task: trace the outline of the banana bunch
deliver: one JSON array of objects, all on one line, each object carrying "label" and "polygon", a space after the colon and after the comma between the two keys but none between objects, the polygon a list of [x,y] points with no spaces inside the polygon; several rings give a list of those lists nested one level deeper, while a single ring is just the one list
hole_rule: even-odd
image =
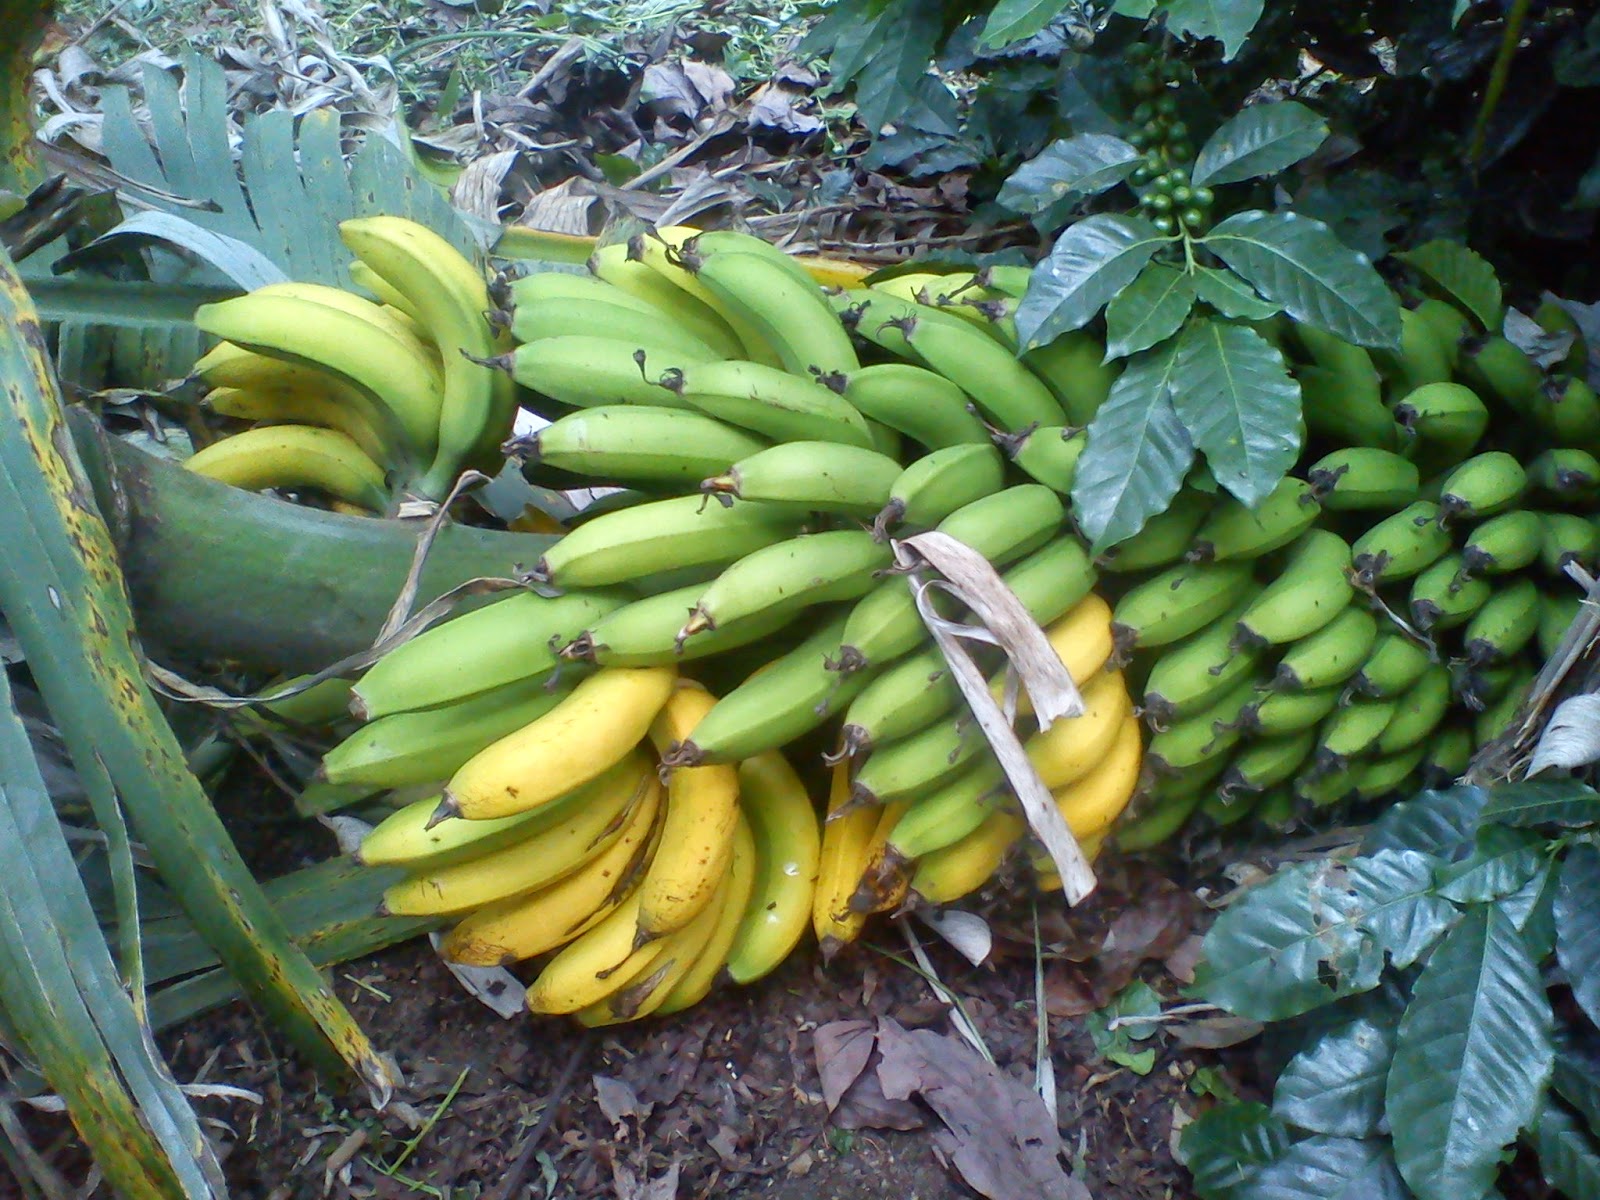
[{"label": "banana bunch", "polygon": [[242,488],[316,493],[341,510],[382,514],[405,489],[442,500],[464,466],[496,467],[516,409],[515,387],[505,375],[482,364],[500,350],[502,338],[486,317],[491,306],[485,276],[442,237],[417,223],[390,215],[345,220],[339,234],[352,253],[351,276],[372,298],[326,285],[297,282],[274,284],[196,310],[196,325],[220,342],[195,365],[194,375],[210,388],[201,403],[211,412],[252,427],[210,443],[186,461],[189,469]]},{"label": "banana bunch", "polygon": [[1273,830],[1336,803],[1376,800],[1417,787],[1445,785],[1462,775],[1475,749],[1498,736],[1513,718],[1528,685],[1578,610],[1579,592],[1562,573],[1569,561],[1593,569],[1600,556],[1600,408],[1579,374],[1546,377],[1534,361],[1499,334],[1474,335],[1469,317],[1440,298],[1423,296],[1407,302],[1401,351],[1377,355],[1307,327],[1283,324],[1280,337],[1303,388],[1310,459],[1254,511],[1186,489],[1172,511],[1116,550],[1113,569],[1130,560],[1141,570],[1115,605],[1114,637],[1144,674],[1140,710],[1152,733],[1137,798],[1114,837],[1123,850],[1144,850],[1188,828],[1225,826],[1249,816]]}]

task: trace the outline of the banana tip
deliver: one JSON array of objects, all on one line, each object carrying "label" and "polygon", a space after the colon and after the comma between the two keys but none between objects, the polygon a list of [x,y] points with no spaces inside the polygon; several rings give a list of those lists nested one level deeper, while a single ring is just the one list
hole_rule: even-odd
[{"label": "banana tip", "polygon": [[460,807],[456,799],[446,792],[424,826],[424,830],[430,830],[445,821],[460,818]]}]

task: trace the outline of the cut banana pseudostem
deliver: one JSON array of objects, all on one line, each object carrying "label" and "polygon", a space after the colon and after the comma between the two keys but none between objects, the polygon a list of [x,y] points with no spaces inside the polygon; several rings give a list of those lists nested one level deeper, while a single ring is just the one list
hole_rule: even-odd
[{"label": "cut banana pseudostem", "polygon": [[667,313],[687,331],[714,350],[720,358],[737,358],[743,356],[743,348],[734,332],[715,311],[644,263],[630,260],[627,244],[616,243],[598,248],[588,261],[588,268],[593,275],[656,311]]},{"label": "cut banana pseudostem", "polygon": [[512,390],[500,374],[480,363],[495,353],[495,338],[484,314],[490,306],[484,275],[446,240],[424,226],[397,217],[377,216],[345,220],[339,233],[347,248],[406,297],[439,347],[444,371],[442,402],[439,411],[438,452],[421,486],[432,497],[446,494],[462,467],[494,455],[510,430],[516,404]]},{"label": "cut banana pseudostem", "polygon": [[881,536],[902,523],[921,529],[933,527],[960,508],[999,491],[1004,485],[1004,464],[999,452],[992,444],[956,444],[927,454],[899,472],[890,485],[887,499],[876,516],[873,527]]},{"label": "cut banana pseudostem", "polygon": [[530,592],[519,592],[429,629],[384,654],[352,688],[352,709],[360,719],[370,720],[396,713],[447,705],[501,686],[546,676],[560,664],[555,650],[606,614],[627,604],[627,594],[617,591],[574,591],[552,599]]},{"label": "cut banana pseudostem", "polygon": [[564,589],[610,586],[662,571],[724,564],[794,534],[801,517],[791,509],[751,502],[725,507],[696,494],[651,502],[602,514],[572,530],[545,551],[533,573],[535,580]]},{"label": "cut banana pseudostem", "polygon": [[1310,484],[1287,475],[1258,505],[1251,507],[1230,496],[1219,502],[1196,532],[1193,548],[1187,556],[1191,561],[1218,562],[1257,558],[1291,543],[1313,524],[1320,512],[1320,506]]},{"label": "cut banana pseudostem", "polygon": [[1133,650],[1167,646],[1200,630],[1234,606],[1254,586],[1249,561],[1215,563],[1186,563],[1170,568],[1142,582],[1125,594],[1114,608],[1112,630],[1120,662],[1126,660]]},{"label": "cut banana pseudostem", "polygon": [[969,410],[966,394],[942,375],[909,363],[887,363],[868,365],[849,375],[843,397],[866,417],[890,427],[932,451],[959,444],[989,444],[990,437],[981,420]]},{"label": "cut banana pseudostem", "polygon": [[871,449],[874,440],[863,416],[841,395],[819,382],[755,362],[726,361],[694,364],[669,372],[662,383],[685,403],[716,418],[753,431],[775,441],[812,440],[839,442]]},{"label": "cut banana pseudostem", "polygon": [[1364,606],[1351,604],[1321,628],[1289,645],[1280,660],[1270,685],[1273,690],[1295,692],[1319,689],[1344,682],[1360,670],[1379,636],[1377,618]]},{"label": "cut banana pseudostem", "polygon": [[1479,520],[1507,510],[1520,499],[1528,482],[1527,473],[1515,457],[1503,451],[1488,451],[1469,458],[1453,469],[1442,481],[1439,498],[1440,524],[1446,524],[1459,520]]},{"label": "cut banana pseudostem", "polygon": [[727,504],[734,500],[749,500],[857,517],[871,517],[887,502],[891,488],[903,468],[892,458],[875,450],[836,442],[791,441],[730,459],[700,482],[700,490]]},{"label": "cut banana pseudostem", "polygon": [[809,794],[787,759],[778,751],[767,751],[741,762],[738,766],[741,808],[749,822],[755,844],[756,868],[752,893],[727,956],[728,978],[743,985],[765,976],[778,966],[799,942],[809,922],[818,874],[821,834]]},{"label": "cut banana pseudostem", "polygon": [[689,642],[695,635],[772,611],[793,612],[818,604],[857,599],[876,585],[878,574],[893,563],[891,550],[864,530],[835,530],[802,536],[756,550],[728,567],[706,586],[677,636],[679,646]]},{"label": "cut banana pseudostem", "polygon": [[687,367],[699,361],[675,355],[658,344],[631,342],[600,335],[569,335],[530,342],[493,361],[520,385],[564,405],[581,408],[621,405],[688,407],[673,391],[660,385],[659,381],[665,369]]},{"label": "cut banana pseudostem", "polygon": [[1369,529],[1351,544],[1351,581],[1357,588],[1369,592],[1384,584],[1415,576],[1440,559],[1451,547],[1450,535],[1439,521],[1441,510],[1436,502],[1419,500],[1394,513]]},{"label": "cut banana pseudostem", "polygon": [[673,692],[677,673],[670,667],[605,669],[580,682],[558,705],[477,753],[449,778],[438,814],[475,819],[502,817],[541,806],[580,786],[615,765],[639,743]]},{"label": "cut banana pseudostem", "polygon": [[688,661],[753,643],[782,629],[791,622],[794,613],[781,608],[762,611],[742,620],[726,622],[680,645],[677,635],[706,588],[698,583],[646,597],[606,613],[572,639],[561,645],[558,654],[563,659],[603,666],[656,666]]},{"label": "cut banana pseudostem", "polygon": [[186,459],[183,465],[190,471],[245,490],[313,490],[373,512],[383,512],[390,501],[383,468],[365,455],[353,439],[335,430],[298,425],[274,425],[252,429],[217,441]]},{"label": "cut banana pseudostem", "polygon": [[589,408],[570,413],[534,433],[507,442],[506,452],[534,466],[545,464],[563,470],[627,484],[663,484],[690,485],[767,446],[763,439],[699,413],[660,406],[635,405]]},{"label": "cut banana pseudostem", "polygon": [[1394,451],[1373,447],[1357,446],[1344,448],[1326,455],[1306,470],[1306,477],[1322,507],[1332,512],[1374,510],[1392,512],[1419,499],[1420,475],[1416,465]]}]

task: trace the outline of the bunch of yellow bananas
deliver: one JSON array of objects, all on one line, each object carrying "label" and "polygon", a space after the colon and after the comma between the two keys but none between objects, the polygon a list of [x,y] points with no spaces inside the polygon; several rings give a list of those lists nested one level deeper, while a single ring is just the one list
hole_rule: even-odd
[{"label": "bunch of yellow bananas", "polygon": [[515,389],[510,380],[480,362],[500,349],[500,336],[485,317],[490,304],[484,274],[443,238],[424,226],[396,216],[371,216],[343,221],[339,233],[355,256],[350,275],[372,298],[320,283],[278,283],[196,310],[196,324],[221,342],[196,364],[194,374],[212,387],[203,403],[218,415],[254,423],[251,429],[211,443],[186,461],[190,469],[243,488],[315,492],[352,511],[383,512],[409,488],[436,500],[447,494],[463,466],[496,464],[515,412]]}]

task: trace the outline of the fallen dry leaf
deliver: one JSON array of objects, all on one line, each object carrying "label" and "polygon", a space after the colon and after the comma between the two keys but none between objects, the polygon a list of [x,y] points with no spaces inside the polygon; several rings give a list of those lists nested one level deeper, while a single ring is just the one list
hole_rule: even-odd
[{"label": "fallen dry leaf", "polygon": [[622,1126],[628,1118],[638,1117],[642,1119],[648,1116],[653,1106],[647,1104],[641,1105],[638,1096],[629,1084],[613,1077],[596,1073],[593,1078],[597,1104],[612,1126]]},{"label": "fallen dry leaf", "polygon": [[877,1073],[869,1069],[875,1053],[876,1027],[871,1021],[849,1020],[822,1025],[813,1033],[814,1048],[824,1099],[834,1125],[843,1129],[882,1128],[905,1130],[923,1127],[926,1122],[921,1108],[905,1098],[893,1100],[886,1097]]}]

